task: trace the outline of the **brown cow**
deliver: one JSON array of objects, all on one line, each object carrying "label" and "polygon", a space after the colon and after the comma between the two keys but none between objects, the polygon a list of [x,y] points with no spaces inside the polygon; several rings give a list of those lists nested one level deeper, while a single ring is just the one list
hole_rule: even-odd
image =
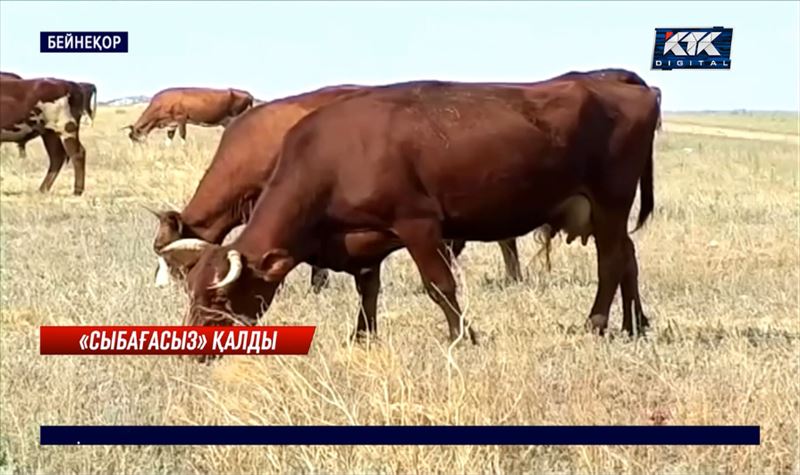
[{"label": "brown cow", "polygon": [[18,142],[23,139],[41,135],[48,154],[50,163],[48,171],[40,187],[41,192],[48,192],[66,160],[72,160],[75,172],[74,195],[83,194],[85,183],[85,150],[80,142],[79,133],[80,119],[84,105],[83,90],[77,83],[55,79],[40,79],[24,80],[0,78],[0,142]]},{"label": "brown cow", "polygon": [[123,129],[130,129],[129,136],[132,142],[140,142],[155,128],[167,128],[167,145],[172,142],[177,128],[182,143],[185,143],[187,124],[209,127],[220,126],[226,127],[231,121],[253,105],[253,96],[248,92],[236,89],[218,89],[185,87],[165,89],[156,94],[135,124],[123,127]]},{"label": "brown cow", "polygon": [[[370,86],[342,85],[325,88],[311,92],[270,102],[266,109],[257,106],[246,114],[250,119],[226,130],[210,166],[195,192],[195,196],[182,213],[189,217],[194,224],[186,224],[178,211],[167,211],[153,212],[159,219],[160,224],[154,244],[156,252],[177,239],[204,236],[212,222],[215,229],[211,242],[219,244],[224,235],[235,225],[246,221],[249,217],[248,212],[263,180],[271,173],[276,158],[275,154],[286,131],[298,120],[311,111],[345,94],[363,89]],[[620,69],[604,69],[587,72],[571,72],[549,80],[572,79],[602,79],[647,86],[643,80],[633,72]],[[499,241],[507,277],[518,281],[522,279],[517,248],[515,239]],[[158,288],[168,284],[170,274],[180,276],[176,269],[168,269],[165,261],[160,258],[155,283]],[[328,281],[328,270],[314,267],[312,271],[312,289],[317,293]],[[465,247],[465,241],[449,241],[448,245],[456,258]],[[260,137],[260,140],[252,139],[241,140],[225,139],[226,136],[235,137]],[[230,204],[244,199],[245,195],[251,195],[250,204],[243,202],[235,206]],[[236,207],[239,211],[228,212],[223,208],[228,205]],[[238,127],[247,129],[239,132]],[[545,247],[549,251],[549,241]],[[218,195],[218,202],[213,202]]]},{"label": "brown cow", "polygon": [[653,209],[652,157],[655,128],[661,111],[654,90],[610,81],[560,81],[515,87],[430,81],[397,84],[358,92],[309,114],[286,134],[276,170],[265,185],[248,223],[233,243],[223,246],[201,242],[176,241],[162,250],[162,257],[176,265],[191,266],[186,282],[191,301],[187,324],[227,324],[229,317],[247,324],[255,324],[264,303],[269,305],[280,282],[300,261],[353,274],[362,300],[355,335],[377,332],[376,305],[380,286],[379,265],[392,252],[405,246],[415,262],[430,295],[446,315],[451,341],[459,339],[465,327],[474,343],[476,334],[462,317],[443,239],[494,241],[521,236],[543,225],[572,236],[594,236],[598,259],[598,289],[587,323],[594,330],[604,333],[616,288],[621,287],[623,299],[623,329],[634,333],[632,306],[636,314],[636,329],[642,331],[648,322],[641,310],[634,245],[627,233],[627,220],[639,182],[641,203],[637,229],[643,225]]},{"label": "brown cow", "polygon": [[[206,171],[189,203],[180,213],[176,211],[150,211],[160,220],[153,247],[156,253],[165,246],[181,238],[193,238],[219,244],[225,235],[235,226],[246,221],[264,182],[273,170],[284,134],[301,118],[316,109],[350,93],[364,89],[369,86],[349,85],[338,85],[272,101],[255,107],[245,113],[224,132],[210,166]],[[180,279],[180,269],[169,268],[163,258],[159,258],[155,278],[155,287],[162,287],[168,284],[170,274]],[[316,294],[328,283],[329,274],[326,269],[312,267],[312,289]],[[518,261],[511,262],[507,243],[500,242],[507,268],[519,268]],[[514,279],[514,274],[509,270],[508,275]]]}]

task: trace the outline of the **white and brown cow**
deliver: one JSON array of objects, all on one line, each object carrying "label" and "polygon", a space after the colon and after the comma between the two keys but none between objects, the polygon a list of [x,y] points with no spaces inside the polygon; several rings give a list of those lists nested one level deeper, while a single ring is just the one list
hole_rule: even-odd
[{"label": "white and brown cow", "polygon": [[[76,83],[83,89],[83,101],[82,116],[88,124],[93,125],[96,112],[97,88],[93,83],[83,82]],[[20,158],[26,158],[26,143],[34,139],[39,136],[36,132],[23,137],[16,141],[18,148],[18,153]],[[6,72],[0,72],[0,78],[5,79],[22,79],[22,77],[14,73]],[[57,78],[36,78],[39,79],[53,79],[58,80]]]},{"label": "white and brown cow", "polygon": [[81,195],[85,185],[85,150],[79,140],[79,127],[84,105],[84,90],[78,83],[51,78],[23,80],[0,77],[0,142],[18,142],[38,136],[42,137],[50,162],[48,171],[40,187],[41,192],[49,191],[65,161],[72,160],[75,172],[74,195]]},{"label": "white and brown cow", "polygon": [[151,99],[150,103],[135,124],[124,127],[122,129],[130,129],[129,136],[132,142],[141,142],[154,128],[167,128],[167,145],[171,144],[177,129],[183,144],[186,141],[186,124],[208,127],[227,126],[230,121],[252,106],[254,99],[250,93],[236,89],[219,89],[182,87],[162,90]]}]

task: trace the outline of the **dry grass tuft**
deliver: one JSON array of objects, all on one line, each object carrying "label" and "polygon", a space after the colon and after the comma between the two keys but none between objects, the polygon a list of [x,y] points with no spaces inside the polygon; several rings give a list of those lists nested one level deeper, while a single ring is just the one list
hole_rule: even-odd
[{"label": "dry grass tuft", "polygon": [[[155,221],[140,205],[181,207],[191,195],[216,146],[220,131],[190,128],[187,148],[163,146],[164,132],[155,132],[146,148],[131,148],[119,127],[133,121],[139,110],[100,108],[96,127],[83,131],[88,153],[87,194],[72,198],[72,170],[65,169],[49,196],[35,191],[46,169],[42,144],[31,141],[27,160],[17,158],[15,147],[3,145],[1,182],[0,357],[1,393],[0,471],[11,473],[353,473],[799,473],[800,384],[798,294],[800,278],[798,148],[789,144],[663,133],[658,139],[655,177],[657,209],[650,224],[632,236],[637,244],[643,300],[654,327],[650,339],[632,342],[617,332],[603,341],[586,335],[582,325],[596,289],[594,248],[553,240],[552,270],[547,272],[532,235],[519,242],[527,280],[521,284],[502,284],[502,261],[496,245],[471,243],[460,260],[461,296],[470,318],[485,338],[480,346],[465,345],[448,352],[445,319],[421,289],[416,271],[406,252],[395,253],[386,264],[379,310],[380,339],[368,349],[344,344],[355,323],[357,299],[352,281],[343,274],[333,278],[332,287],[318,296],[308,292],[309,268],[295,270],[267,318],[268,323],[319,325],[309,357],[228,356],[208,367],[169,357],[47,357],[38,355],[39,324],[179,324],[186,300],[178,288],[159,290],[151,286],[155,264],[151,248]],[[761,447],[39,447],[39,424],[761,424]],[[618,330],[622,317],[615,305],[612,326]],[[772,130],[753,117],[754,130]]]}]

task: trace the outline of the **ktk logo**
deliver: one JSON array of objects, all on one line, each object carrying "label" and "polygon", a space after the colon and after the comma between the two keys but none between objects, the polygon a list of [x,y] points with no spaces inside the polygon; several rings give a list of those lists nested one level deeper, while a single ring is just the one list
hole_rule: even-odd
[{"label": "ktk logo", "polygon": [[[713,42],[721,33],[714,31],[706,33],[702,32],[684,32],[673,33],[669,32],[664,33],[666,39],[663,54],[672,53],[678,56],[694,56],[702,52],[706,53],[710,56],[720,56],[720,52],[714,47]],[[686,43],[686,51],[681,47],[680,42]]]},{"label": "ktk logo", "polygon": [[730,69],[730,60],[733,28],[714,27],[712,28],[656,28],[656,34],[653,58],[652,69],[668,70],[677,69]]}]

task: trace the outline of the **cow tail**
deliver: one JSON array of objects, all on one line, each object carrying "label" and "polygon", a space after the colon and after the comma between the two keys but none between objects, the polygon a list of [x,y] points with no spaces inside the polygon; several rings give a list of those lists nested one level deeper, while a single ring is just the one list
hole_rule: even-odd
[{"label": "cow tail", "polygon": [[641,228],[651,214],[654,208],[653,177],[653,149],[650,148],[645,164],[644,171],[640,178],[640,208],[636,226],[633,232]]},{"label": "cow tail", "polygon": [[657,131],[660,131],[662,126],[661,109],[661,104],[662,94],[660,88],[656,87],[650,88],[655,92],[656,96],[656,100],[658,105],[658,114],[656,128]]},{"label": "cow tail", "polygon": [[94,121],[95,116],[97,107],[97,90],[95,86],[92,86],[92,90],[93,100],[92,110],[90,112],[92,121]]},{"label": "cow tail", "polygon": [[[655,133],[653,136],[653,142],[649,148],[643,172],[640,178],[640,209],[639,214],[634,232],[642,227],[654,209],[653,176],[653,159],[655,144]],[[650,89],[655,93],[656,105],[656,130],[660,130],[662,122],[661,119],[661,90],[655,86]]]}]

